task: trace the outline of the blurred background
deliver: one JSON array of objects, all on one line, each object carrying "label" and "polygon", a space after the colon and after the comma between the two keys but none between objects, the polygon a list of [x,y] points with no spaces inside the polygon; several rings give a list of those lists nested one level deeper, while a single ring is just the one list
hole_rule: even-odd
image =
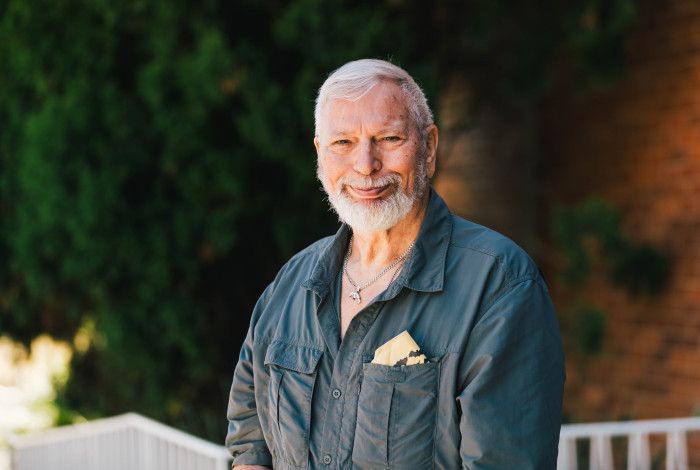
[{"label": "blurred background", "polygon": [[349,60],[365,57],[386,58],[408,70],[426,90],[441,130],[436,188],[454,212],[507,234],[529,252],[543,269],[555,301],[567,352],[566,423],[700,415],[700,3],[693,0],[584,0],[352,1],[205,1],[0,0],[0,432],[31,430],[134,411],[218,443],[223,443],[228,389],[254,302],[284,262],[307,244],[336,230],[337,222],[325,205],[315,174],[312,107],[316,92],[328,73]]}]

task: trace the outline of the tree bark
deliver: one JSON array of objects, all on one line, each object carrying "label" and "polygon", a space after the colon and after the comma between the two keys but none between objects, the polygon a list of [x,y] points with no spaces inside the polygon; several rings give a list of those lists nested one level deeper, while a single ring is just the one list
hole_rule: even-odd
[{"label": "tree bark", "polygon": [[454,213],[503,233],[535,256],[537,251],[536,235],[537,221],[537,186],[535,139],[535,109],[532,103],[502,105],[476,95],[473,87],[462,75],[454,74],[447,82],[438,105],[439,126],[441,130],[437,173],[433,184]]}]

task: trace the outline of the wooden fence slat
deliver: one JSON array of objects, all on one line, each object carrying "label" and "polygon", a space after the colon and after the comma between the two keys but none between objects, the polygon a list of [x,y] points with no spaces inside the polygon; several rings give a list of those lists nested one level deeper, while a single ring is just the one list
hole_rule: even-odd
[{"label": "wooden fence slat", "polygon": [[577,461],[576,440],[568,438],[561,438],[559,442],[559,446],[557,464],[557,469],[577,470]]},{"label": "wooden fence slat", "polygon": [[635,433],[630,435],[628,443],[628,457],[627,470],[650,470],[651,466],[648,434],[644,433]]},{"label": "wooden fence slat", "polygon": [[685,432],[681,431],[670,432],[667,436],[666,453],[666,466],[667,470],[688,470],[687,444]]},{"label": "wooden fence slat", "polygon": [[600,435],[591,437],[590,458],[591,466],[591,470],[613,470],[613,464],[611,440],[610,436]]}]

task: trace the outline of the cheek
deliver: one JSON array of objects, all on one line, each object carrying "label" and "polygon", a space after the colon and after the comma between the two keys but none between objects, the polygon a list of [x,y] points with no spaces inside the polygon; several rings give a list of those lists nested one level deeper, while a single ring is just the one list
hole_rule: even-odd
[{"label": "cheek", "polygon": [[332,158],[324,158],[318,160],[318,168],[317,175],[322,182],[326,185],[332,188],[335,188],[336,182],[340,176],[337,165],[335,165]]},{"label": "cheek", "polygon": [[402,155],[397,162],[397,166],[396,168],[397,172],[401,174],[405,178],[415,178],[415,172],[416,166],[415,164],[416,160],[413,154],[407,153]]},{"label": "cheek", "polygon": [[319,163],[321,168],[326,177],[332,177],[332,176],[335,172],[335,166],[332,161],[329,161],[329,159],[326,159],[320,162]]},{"label": "cheek", "polygon": [[324,157],[323,161],[323,165],[326,170],[326,172],[329,176],[334,175],[338,177],[345,173],[351,171],[353,167],[353,159],[347,156],[330,153]]}]

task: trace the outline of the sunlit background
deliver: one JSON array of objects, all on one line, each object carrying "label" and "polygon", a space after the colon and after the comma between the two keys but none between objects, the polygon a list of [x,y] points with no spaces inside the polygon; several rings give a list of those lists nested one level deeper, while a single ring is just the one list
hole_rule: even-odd
[{"label": "sunlit background", "polygon": [[[587,0],[531,2],[517,0],[413,1],[126,1],[75,0],[62,2],[7,0],[0,2],[0,449],[7,432],[20,433],[134,411],[218,443],[223,443],[228,388],[251,311],[258,295],[287,259],[310,242],[335,231],[337,222],[324,204],[315,175],[312,109],[316,91],[330,70],[363,56],[387,59],[407,69],[426,90],[441,131],[436,187],[454,212],[507,234],[527,250],[542,268],[554,298],[567,351],[566,422],[613,421],[700,415],[700,3],[690,0]],[[700,440],[688,437],[690,463],[700,466]],[[0,453],[0,468],[9,467],[8,456]],[[655,463],[664,450],[653,444]]]}]

